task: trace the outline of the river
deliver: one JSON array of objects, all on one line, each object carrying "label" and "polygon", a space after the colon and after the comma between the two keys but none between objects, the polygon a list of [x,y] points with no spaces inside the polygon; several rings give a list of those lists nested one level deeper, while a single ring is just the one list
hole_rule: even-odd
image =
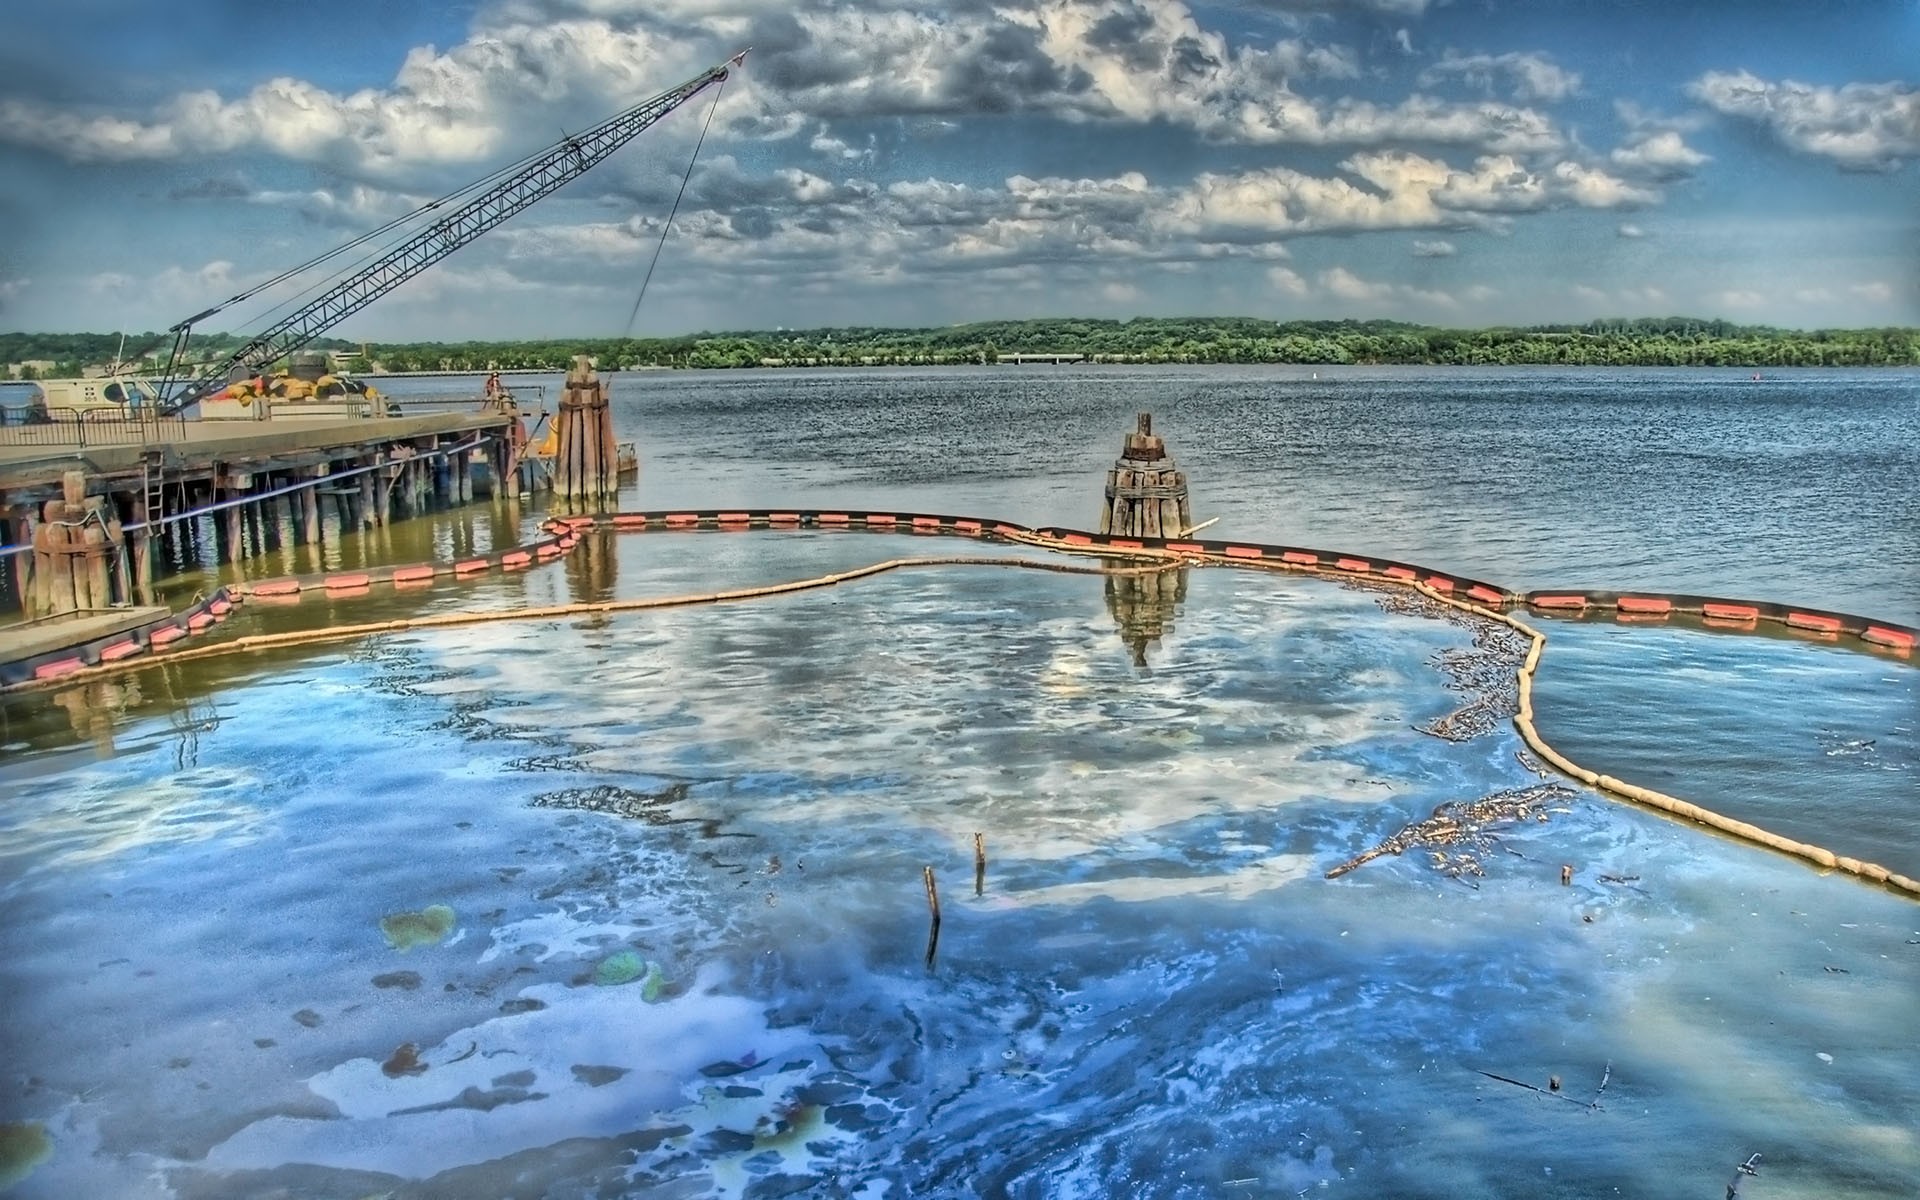
[{"label": "river", "polygon": [[[0,1182],[19,1196],[1498,1196],[1719,1195],[1739,1162],[1761,1154],[1751,1196],[1906,1196],[1920,1192],[1919,905],[1584,791],[1553,792],[1463,864],[1415,849],[1328,880],[1325,872],[1446,804],[1542,785],[1504,720],[1461,742],[1420,731],[1473,696],[1436,664],[1473,661],[1475,631],[1329,580],[1190,570],[1174,602],[1093,577],[951,565],[755,603],[432,632],[169,668],[0,704],[0,984],[6,995]],[[1089,526],[1120,434],[1149,409],[1219,534],[1399,557],[1508,584],[1659,588],[1781,600],[1915,621],[1920,408],[1914,372],[1614,372],[1010,367],[980,370],[615,375],[616,420],[644,463],[624,507],[872,505]],[[1541,729],[1575,760],[1918,874],[1914,665],[1808,641],[1552,620],[1537,700]],[[955,551],[945,539],[809,531],[611,535],[558,565],[415,594],[244,608],[233,632],[430,611],[691,591]],[[515,540],[537,513],[485,504],[330,543],[325,564],[435,557]],[[931,961],[922,868],[935,869],[944,915]],[[443,380],[401,380],[403,398],[463,390]],[[306,569],[308,551],[287,548],[255,571]],[[975,894],[973,834],[988,856]]]}]

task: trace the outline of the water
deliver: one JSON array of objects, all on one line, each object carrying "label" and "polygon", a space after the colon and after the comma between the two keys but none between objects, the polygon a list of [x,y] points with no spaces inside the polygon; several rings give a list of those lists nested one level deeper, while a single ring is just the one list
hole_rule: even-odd
[{"label": "water", "polygon": [[[1764,1154],[1752,1196],[1908,1196],[1920,1191],[1920,1058],[1909,1029],[1920,994],[1920,906],[1578,790],[1501,834],[1477,877],[1448,878],[1418,849],[1326,881],[1325,871],[1446,803],[1537,783],[1508,725],[1456,744],[1417,731],[1464,701],[1432,663],[1472,630],[1382,608],[1376,593],[1313,579],[1193,570],[1177,604],[1116,581],[986,567],[928,567],[766,601],[561,622],[503,623],[157,669],[1,708],[0,955],[8,999],[0,1120],[42,1125],[52,1149],[11,1195],[1574,1196],[1719,1193],[1742,1159]],[[1913,528],[1867,518],[1905,503],[1867,460],[1914,466],[1912,376],[1811,376],[1850,399],[1773,398],[1808,449],[1789,455],[1732,381],[1640,371],[1612,398],[1579,375],[1347,372],[1290,401],[1266,371],[1058,371],[619,377],[616,398],[646,466],[628,505],[844,502],[1080,523],[1134,407],[1154,409],[1216,529],[1398,556],[1510,582],[1678,586],[1906,616]],[[1912,666],[1805,642],[1556,620],[1537,699],[1541,727],[1578,761],[1916,872]],[[234,632],[443,610],[688,591],[799,577],[902,555],[1032,553],[906,536],[811,532],[623,535],[553,567],[418,593],[247,609]],[[1593,490],[1655,421],[1649,393],[1671,385],[1705,394],[1669,424],[1713,431],[1717,468],[1643,470],[1649,513],[1691,496],[1687,521],[1634,523]],[[533,517],[504,507],[401,526],[327,550],[350,561],[504,537]],[[1737,516],[1760,533],[1743,554],[1699,536],[1732,495],[1789,497]],[[1566,456],[1534,492],[1490,483],[1527,456],[1506,443],[1553,444]],[[1295,435],[1292,454],[1230,445],[1224,411]],[[945,921],[930,965],[921,868],[937,871]],[[1465,512],[1498,513],[1516,525],[1449,542]],[[983,894],[973,895],[973,832],[990,855]],[[1637,427],[1601,417],[1644,406]]]}]

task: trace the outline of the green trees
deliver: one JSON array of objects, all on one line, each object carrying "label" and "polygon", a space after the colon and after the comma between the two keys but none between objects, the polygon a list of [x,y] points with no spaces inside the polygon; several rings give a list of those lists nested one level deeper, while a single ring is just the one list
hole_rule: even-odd
[{"label": "green trees", "polygon": [[[994,363],[1001,354],[1075,354],[1106,362],[1470,365],[1705,366],[1738,368],[1920,365],[1920,329],[1794,331],[1683,317],[1646,318],[1524,328],[1448,329],[1388,321],[1269,321],[1251,317],[1191,318],[1142,317],[1127,321],[1073,318],[983,322],[937,328],[848,328],[700,333],[677,337],[441,343],[370,344],[351,369],[478,372],[504,369],[565,370],[576,354],[590,354],[604,371],[643,367],[737,368],[767,365],[933,365]],[[0,363],[53,360],[63,374],[110,361],[119,345],[120,334],[0,334]],[[192,357],[202,360],[230,351],[241,343],[229,334],[196,337]],[[126,335],[127,356],[162,347],[162,334]],[[353,344],[324,338],[318,348],[355,349]]]}]

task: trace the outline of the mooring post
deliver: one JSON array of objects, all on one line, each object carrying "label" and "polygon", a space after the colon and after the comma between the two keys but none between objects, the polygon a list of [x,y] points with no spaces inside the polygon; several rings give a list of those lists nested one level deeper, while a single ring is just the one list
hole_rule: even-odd
[{"label": "mooring post", "polygon": [[1186,476],[1175,467],[1161,438],[1153,434],[1151,413],[1138,413],[1136,432],[1126,435],[1121,455],[1109,472],[1098,529],[1101,533],[1125,537],[1181,538],[1194,528]]}]

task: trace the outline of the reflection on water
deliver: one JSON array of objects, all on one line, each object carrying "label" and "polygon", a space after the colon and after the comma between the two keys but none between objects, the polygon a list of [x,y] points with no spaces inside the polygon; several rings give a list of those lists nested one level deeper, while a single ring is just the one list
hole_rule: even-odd
[{"label": "reflection on water", "polygon": [[1132,653],[1134,664],[1140,668],[1148,665],[1147,650],[1169,632],[1186,596],[1188,568],[1140,575],[1108,575],[1105,581],[1106,602],[1122,638]]},{"label": "reflection on water", "polygon": [[[1479,874],[1461,879],[1414,848],[1330,881],[1325,872],[1451,805],[1538,783],[1504,724],[1455,742],[1421,732],[1463,704],[1435,663],[1459,662],[1476,629],[1381,608],[1374,593],[1306,578],[1196,570],[1149,593],[1091,577],[937,566],[769,601],[403,635],[256,662],[154,668],[11,725],[0,871],[0,979],[9,998],[0,1122],[43,1128],[52,1148],[14,1190],[19,1196],[886,1195],[1713,1195],[1751,1152],[1764,1154],[1755,1196],[1887,1196],[1920,1190],[1920,1062],[1907,1028],[1920,979],[1913,904],[1580,791],[1475,833]],[[599,554],[407,603],[467,606],[700,590],[939,550],[918,539],[811,533],[609,538]],[[1882,663],[1854,655],[1861,668],[1791,676],[1794,703],[1896,706],[1907,696]],[[1690,694],[1636,668],[1643,650],[1614,638],[1580,650],[1589,689],[1626,674],[1642,711]],[[1794,759],[1793,787],[1849,789],[1862,753]],[[925,867],[941,881],[939,958],[925,962]],[[1718,640],[1727,670],[1753,673],[1777,644]],[[1483,1071],[1541,1086],[1557,1074],[1576,1105],[1487,1078]],[[245,614],[247,622],[318,621],[325,607]],[[981,895],[971,894],[975,832],[991,860]],[[94,758],[102,714],[112,714],[116,757]]]}]

